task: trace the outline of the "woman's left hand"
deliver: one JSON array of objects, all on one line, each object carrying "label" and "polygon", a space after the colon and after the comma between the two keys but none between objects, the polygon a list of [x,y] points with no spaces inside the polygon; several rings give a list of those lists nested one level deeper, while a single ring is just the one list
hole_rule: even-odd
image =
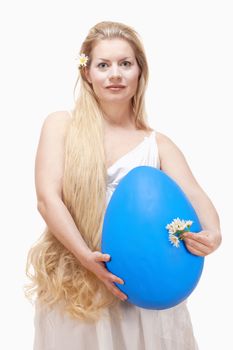
[{"label": "woman's left hand", "polygon": [[186,232],[182,235],[183,239],[187,248],[192,254],[200,256],[205,256],[211,253],[217,249],[221,243],[221,234],[217,232],[208,230],[203,230],[197,233],[187,232]]}]

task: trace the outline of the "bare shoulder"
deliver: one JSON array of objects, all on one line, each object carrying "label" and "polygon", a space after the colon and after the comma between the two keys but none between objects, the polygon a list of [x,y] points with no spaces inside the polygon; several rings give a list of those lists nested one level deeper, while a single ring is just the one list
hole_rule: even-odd
[{"label": "bare shoulder", "polygon": [[171,166],[174,164],[184,165],[185,161],[186,162],[184,154],[171,138],[164,134],[160,132],[156,132],[156,139],[158,147],[158,151],[162,167],[167,170],[168,165]]},{"label": "bare shoulder", "polygon": [[158,149],[158,151],[161,159],[166,157],[166,154],[170,153],[170,154],[175,152],[176,153],[180,153],[178,154],[182,155],[182,152],[172,139],[166,135],[160,132],[156,131],[156,138]]},{"label": "bare shoulder", "polygon": [[160,132],[156,131],[156,139],[159,147],[160,146],[164,146],[169,144],[172,145],[172,144],[175,145],[173,141],[166,135]]},{"label": "bare shoulder", "polygon": [[156,138],[158,147],[158,151],[160,159],[160,166],[163,171],[169,175],[182,187],[186,194],[192,197],[194,193],[200,190],[200,187],[196,180],[184,155],[180,148],[173,142],[171,138],[160,132],[156,132]]},{"label": "bare shoulder", "polygon": [[56,111],[47,115],[43,123],[43,127],[53,127],[54,129],[55,130],[63,128],[61,127],[65,127],[69,124],[71,120],[71,116],[69,112],[67,111]]},{"label": "bare shoulder", "polygon": [[49,114],[45,119],[42,127],[38,146],[36,155],[35,166],[35,175],[37,195],[39,201],[45,198],[50,198],[51,193],[57,193],[61,197],[62,186],[62,182],[64,159],[64,144],[67,127],[72,119],[68,111],[58,111]]},{"label": "bare shoulder", "polygon": [[70,113],[67,111],[56,111],[47,115],[44,120],[42,125],[40,139],[47,139],[52,141],[60,139],[60,140],[64,140],[68,127],[72,119]]}]

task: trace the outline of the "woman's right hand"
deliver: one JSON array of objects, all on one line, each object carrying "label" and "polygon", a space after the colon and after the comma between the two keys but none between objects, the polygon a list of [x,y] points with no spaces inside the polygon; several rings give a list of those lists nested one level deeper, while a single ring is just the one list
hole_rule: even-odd
[{"label": "woman's right hand", "polygon": [[127,299],[127,295],[120,291],[120,289],[115,286],[114,282],[121,284],[124,284],[124,281],[120,278],[108,271],[104,263],[110,260],[110,258],[109,254],[104,254],[98,251],[87,253],[89,254],[85,256],[85,259],[82,259],[81,264],[86,268],[95,274],[106,286],[114,295],[124,301]]}]

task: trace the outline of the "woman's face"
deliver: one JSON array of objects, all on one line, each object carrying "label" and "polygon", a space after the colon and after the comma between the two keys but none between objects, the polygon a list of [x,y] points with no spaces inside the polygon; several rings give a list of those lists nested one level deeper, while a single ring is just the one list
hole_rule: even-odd
[{"label": "woman's face", "polygon": [[140,71],[133,49],[127,41],[122,39],[106,39],[104,40],[100,40],[95,46],[92,51],[92,60],[90,66],[86,71],[87,80],[91,83],[94,91],[100,102],[117,102],[121,103],[125,102],[129,102],[136,92],[137,88]]}]

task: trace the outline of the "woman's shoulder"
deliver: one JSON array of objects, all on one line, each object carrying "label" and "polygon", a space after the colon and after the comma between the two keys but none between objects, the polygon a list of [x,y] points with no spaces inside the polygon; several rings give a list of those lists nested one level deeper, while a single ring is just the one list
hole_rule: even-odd
[{"label": "woman's shoulder", "polygon": [[65,111],[55,111],[50,113],[45,117],[43,122],[42,129],[50,129],[54,131],[55,132],[57,132],[65,130],[68,126],[72,118],[70,113],[71,112],[63,110]]},{"label": "woman's shoulder", "polygon": [[179,155],[183,155],[182,151],[181,150],[171,138],[163,133],[159,132],[156,129],[156,139],[159,153],[161,158],[174,157]]},{"label": "woman's shoulder", "polygon": [[67,111],[56,111],[48,114],[44,119],[41,129],[41,134],[40,138],[42,141],[45,140],[52,140],[52,142],[55,142],[55,140],[60,140],[63,142],[69,126],[71,121],[71,116],[69,112]]},{"label": "woman's shoulder", "polygon": [[156,136],[156,140],[158,144],[158,146],[159,146],[163,147],[167,145],[173,145],[171,144],[175,145],[175,144],[170,137],[169,137],[163,133],[160,132],[156,130],[155,132]]},{"label": "woman's shoulder", "polygon": [[72,117],[71,116],[71,112],[65,110],[63,111],[56,111],[49,113],[46,117],[45,116],[44,123],[65,123],[70,122]]}]

